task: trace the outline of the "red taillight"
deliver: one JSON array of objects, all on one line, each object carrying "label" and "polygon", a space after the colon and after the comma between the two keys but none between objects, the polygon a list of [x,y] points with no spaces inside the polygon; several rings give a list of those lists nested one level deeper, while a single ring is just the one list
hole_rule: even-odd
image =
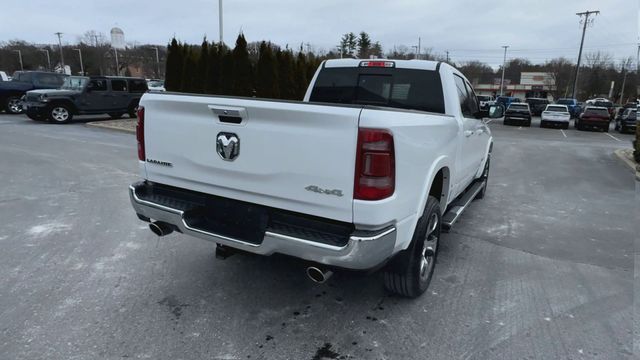
[{"label": "red taillight", "polygon": [[395,187],[395,160],[393,136],[389,131],[380,129],[363,129],[359,129],[358,139],[354,185],[354,199],[365,200],[380,200],[389,197],[394,193]]},{"label": "red taillight", "polygon": [[395,66],[395,63],[392,61],[361,61],[359,65],[361,67],[378,67],[391,68]]},{"label": "red taillight", "polygon": [[145,150],[144,127],[144,118],[145,112],[143,106],[139,106],[137,110],[137,118],[136,135],[138,146],[138,159],[145,162],[146,157]]}]

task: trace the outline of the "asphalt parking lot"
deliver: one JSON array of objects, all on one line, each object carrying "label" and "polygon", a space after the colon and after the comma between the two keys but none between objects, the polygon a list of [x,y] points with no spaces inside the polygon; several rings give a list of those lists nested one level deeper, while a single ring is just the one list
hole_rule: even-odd
[{"label": "asphalt parking lot", "polygon": [[24,116],[0,115],[0,248],[0,358],[9,359],[413,359],[633,359],[634,240],[637,235],[637,195],[633,174],[613,154],[614,149],[630,147],[631,135],[538,128],[538,119],[531,128],[507,127],[499,121],[490,122],[495,143],[487,198],[474,203],[444,239],[431,287],[421,298],[412,301],[385,294],[380,276],[338,272],[327,284],[317,285],[307,280],[302,263],[283,257],[264,258],[240,255],[217,261],[213,244],[176,234],[159,239],[132,213],[126,187],[138,178],[134,135],[88,127],[81,122],[63,126],[32,122]]}]

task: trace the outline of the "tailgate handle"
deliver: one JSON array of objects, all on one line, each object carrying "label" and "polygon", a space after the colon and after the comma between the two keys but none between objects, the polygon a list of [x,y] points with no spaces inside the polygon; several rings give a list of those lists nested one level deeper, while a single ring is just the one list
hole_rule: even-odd
[{"label": "tailgate handle", "polygon": [[248,116],[245,108],[238,107],[224,106],[208,105],[209,109],[213,112],[220,122],[230,124],[242,124],[244,119]]},{"label": "tailgate handle", "polygon": [[219,115],[218,117],[220,121],[220,122],[227,123],[235,124],[239,124],[242,122],[242,118],[238,116],[231,116]]}]

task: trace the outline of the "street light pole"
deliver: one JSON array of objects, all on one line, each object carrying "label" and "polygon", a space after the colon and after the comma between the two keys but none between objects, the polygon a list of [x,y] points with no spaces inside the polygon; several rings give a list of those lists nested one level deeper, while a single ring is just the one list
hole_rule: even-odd
[{"label": "street light pole", "polygon": [[115,54],[116,70],[116,76],[119,76],[119,65],[117,49],[115,48],[113,48]]},{"label": "street light pole", "polygon": [[22,71],[24,70],[23,65],[22,57],[21,52],[21,50],[13,50],[13,51],[18,53],[19,60],[21,72]]},{"label": "street light pole", "polygon": [[159,79],[160,77],[160,69],[159,52],[158,47],[154,47],[155,51],[156,57],[157,73],[156,74]]},{"label": "street light pole", "polygon": [[62,32],[57,32],[54,34],[58,36],[59,43],[60,59],[60,60],[62,72],[64,73],[64,66],[65,66],[64,62],[63,51],[61,41]]},{"label": "street light pole", "polygon": [[38,51],[45,52],[47,57],[47,61],[48,67],[47,66],[48,71],[51,71],[51,65],[49,51],[48,49],[41,49]]},{"label": "street light pole", "polygon": [[224,0],[219,0],[219,39],[220,45],[223,45],[223,6],[222,1]]},{"label": "street light pole", "polygon": [[81,71],[81,75],[85,75],[83,64],[82,54],[81,49],[75,49],[73,50],[78,51],[79,55]]},{"label": "street light pole", "polygon": [[507,50],[509,46],[502,46],[504,49],[504,56],[503,60],[502,73],[500,85],[500,96],[503,96],[504,82],[505,72],[506,58]]}]

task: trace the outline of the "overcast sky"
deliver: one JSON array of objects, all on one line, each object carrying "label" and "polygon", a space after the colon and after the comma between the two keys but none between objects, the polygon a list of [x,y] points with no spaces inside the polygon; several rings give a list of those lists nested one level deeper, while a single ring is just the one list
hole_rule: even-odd
[{"label": "overcast sky", "polygon": [[[592,10],[602,11],[587,30],[585,52],[600,50],[608,52],[617,60],[631,55],[635,60],[640,29],[638,22],[640,0],[480,0],[316,0],[224,0],[224,41],[232,45],[241,28],[248,41],[269,40],[280,45],[298,48],[301,42],[309,43],[316,49],[328,50],[336,46],[342,33],[366,31],[387,50],[399,45],[416,46],[421,36],[423,47],[440,54],[449,49],[451,57],[456,63],[476,59],[494,66],[502,62],[502,45],[510,45],[508,57],[528,57],[534,64],[556,56],[577,57],[581,31],[577,12]],[[111,28],[117,26],[123,29],[127,42],[166,44],[174,34],[178,39],[191,43],[200,43],[205,34],[212,40],[218,40],[218,0],[55,0],[3,1],[0,28],[0,41],[20,39],[38,43],[52,43],[57,41],[54,32],[64,32],[64,42],[73,43],[87,30],[95,30],[108,35]]]}]

